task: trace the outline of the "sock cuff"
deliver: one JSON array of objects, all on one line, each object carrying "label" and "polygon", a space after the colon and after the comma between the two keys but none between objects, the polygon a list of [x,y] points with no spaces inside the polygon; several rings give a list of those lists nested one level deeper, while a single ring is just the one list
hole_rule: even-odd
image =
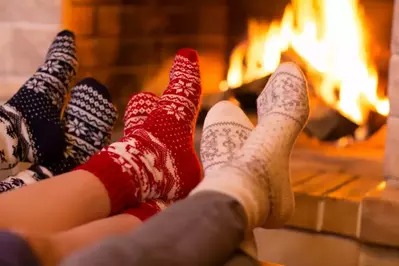
[{"label": "sock cuff", "polygon": [[128,209],[122,213],[127,214],[128,214],[136,217],[142,221],[144,222],[153,216],[158,213],[162,210],[159,206],[155,205],[150,205],[146,203],[142,203],[137,207]]},{"label": "sock cuff", "polygon": [[84,170],[89,172],[98,178],[99,180],[104,186],[107,191],[110,200],[111,206],[111,211],[110,215],[118,214],[122,211],[127,207],[136,205],[138,202],[137,195],[133,195],[133,191],[135,191],[135,185],[131,178],[122,173],[119,165],[112,160],[111,156],[107,152],[103,151],[98,153],[93,156],[84,164],[74,169],[77,170]]},{"label": "sock cuff", "polygon": [[[245,188],[245,185],[236,178],[229,175],[225,178],[219,176],[205,177],[203,181],[195,188],[191,191],[190,196],[197,194],[201,192],[211,191],[220,193],[230,197],[236,200],[243,208],[245,212],[247,219],[247,232],[250,232],[260,224],[260,218],[265,212],[260,208],[268,208],[268,206],[258,206],[259,204],[252,193],[252,192]],[[232,179],[236,179],[233,181]]]}]

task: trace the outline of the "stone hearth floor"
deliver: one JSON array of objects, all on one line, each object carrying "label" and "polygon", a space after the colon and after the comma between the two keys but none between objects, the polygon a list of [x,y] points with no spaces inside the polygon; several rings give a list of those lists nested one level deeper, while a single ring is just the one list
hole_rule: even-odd
[{"label": "stone hearth floor", "polygon": [[[295,213],[287,226],[319,232],[331,233],[357,239],[361,241],[390,246],[399,247],[399,189],[385,184],[383,176],[383,166],[385,135],[385,127],[366,142],[359,142],[345,148],[338,148],[328,143],[322,143],[310,139],[304,135],[299,136],[291,158],[291,181],[295,193],[296,203]],[[202,128],[198,127],[195,136],[195,147],[198,154]],[[119,132],[112,136],[116,141],[120,136]]]},{"label": "stone hearth floor", "polygon": [[[303,235],[304,239],[313,239],[317,242],[319,238],[336,238],[340,241],[355,241],[357,249],[363,246],[369,252],[369,244],[394,248],[394,254],[399,253],[399,226],[399,188],[391,184],[385,184],[383,176],[383,167],[385,136],[385,127],[366,142],[357,143],[345,148],[338,148],[330,144],[312,140],[303,135],[299,137],[291,158],[291,180],[295,194],[296,202],[295,214],[289,222],[286,230],[267,230],[262,233],[269,238],[273,235],[276,240],[282,237],[289,241],[287,234],[295,238],[301,231],[317,233],[320,237]],[[198,127],[195,136],[195,147],[198,153],[202,128]],[[266,242],[261,232],[256,234],[260,242]],[[267,245],[260,244],[260,252],[268,250]],[[392,262],[399,263],[399,256],[392,260]],[[380,256],[380,251],[373,252],[376,257]],[[269,256],[264,256],[265,261],[270,261]],[[115,140],[121,134],[115,134]],[[301,263],[297,260],[298,265],[306,265]]]}]

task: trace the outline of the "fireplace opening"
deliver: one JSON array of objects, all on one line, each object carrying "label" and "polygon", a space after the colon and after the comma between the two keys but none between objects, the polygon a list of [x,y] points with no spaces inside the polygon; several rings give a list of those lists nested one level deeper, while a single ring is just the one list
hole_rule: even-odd
[{"label": "fireplace opening", "polygon": [[[198,122],[200,126],[210,107],[221,99],[231,99],[239,105],[256,121],[256,98],[265,85],[270,75],[280,62],[293,61],[300,65],[308,80],[311,103],[311,116],[303,135],[318,142],[332,142],[341,146],[363,141],[384,130],[389,107],[387,96],[387,85],[393,6],[393,0],[240,0],[232,2],[225,0],[187,2],[178,0],[168,1],[151,0],[147,1],[79,0],[63,0],[65,4],[63,12],[64,26],[76,31],[78,51],[81,61],[80,74],[93,76],[109,87],[119,110],[124,110],[130,95],[138,91],[151,91],[159,95],[167,84],[169,68],[175,52],[182,47],[192,47],[200,53],[202,82],[204,94],[202,108]],[[122,122],[120,118],[115,132],[121,132]]]},{"label": "fireplace opening", "polygon": [[[309,137],[324,141],[336,142],[341,147],[354,142],[366,140],[383,127],[389,112],[389,103],[387,95],[387,75],[389,47],[386,37],[377,36],[369,24],[381,21],[381,17],[393,12],[373,12],[371,1],[341,0],[334,1],[322,0],[293,0],[286,4],[280,17],[271,19],[249,17],[246,38],[235,46],[230,55],[226,79],[220,82],[219,88],[225,94],[225,98],[236,100],[246,111],[252,113],[256,108],[256,98],[267,82],[270,76],[281,62],[293,61],[300,65],[308,81],[310,95],[311,109],[310,119],[304,131]],[[382,1],[378,10],[389,8],[389,1]],[[390,27],[387,27],[384,34],[390,36]]]}]

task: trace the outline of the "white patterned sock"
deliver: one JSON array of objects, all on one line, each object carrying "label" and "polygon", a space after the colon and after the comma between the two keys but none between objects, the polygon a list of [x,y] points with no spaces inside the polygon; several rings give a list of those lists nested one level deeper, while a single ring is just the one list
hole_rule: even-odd
[{"label": "white patterned sock", "polygon": [[[209,111],[205,119],[202,133],[200,149],[201,161],[204,169],[205,179],[211,178],[213,177],[212,173],[217,171],[227,163],[230,162],[243,146],[254,126],[243,111],[239,107],[228,101],[221,101],[214,105]],[[246,253],[255,258],[257,257],[257,251],[255,242],[252,234],[248,234],[245,240],[241,246]],[[194,188],[193,194],[196,193]]]},{"label": "white patterned sock", "polygon": [[282,226],[292,215],[294,208],[294,200],[289,177],[289,164],[290,154],[297,137],[306,123],[309,113],[309,107],[307,87],[306,81],[300,69],[294,63],[285,63],[280,65],[263,90],[257,101],[259,120],[257,127],[253,130],[242,148],[230,163],[215,171],[198,186],[194,191],[212,190],[226,194],[238,200],[245,209],[248,220],[248,232],[257,227],[274,228]]},{"label": "white patterned sock", "polygon": [[201,161],[204,169],[205,179],[213,171],[218,169],[226,163],[232,160],[234,155],[242,147],[248,136],[254,127],[245,114],[239,107],[228,101],[221,101],[213,106],[209,111],[205,119],[202,133],[200,149]]}]

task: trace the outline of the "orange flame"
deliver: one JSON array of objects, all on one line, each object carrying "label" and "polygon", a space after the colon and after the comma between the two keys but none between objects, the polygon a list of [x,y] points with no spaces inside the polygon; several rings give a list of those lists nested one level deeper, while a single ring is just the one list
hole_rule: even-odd
[{"label": "orange flame", "polygon": [[292,0],[285,10],[282,20],[278,21],[273,21],[269,24],[251,19],[248,24],[248,40],[238,45],[231,54],[227,80],[221,83],[221,90],[238,87],[244,84],[268,75],[275,71],[280,62],[282,53],[291,48],[301,57],[311,71],[315,71],[322,78],[319,86],[315,89],[317,94],[328,104],[358,124],[364,124],[370,110],[374,110],[383,115],[387,115],[389,111],[388,98],[377,96],[378,78],[376,67],[369,62],[364,32],[364,26],[361,17],[362,11],[357,0]]}]

